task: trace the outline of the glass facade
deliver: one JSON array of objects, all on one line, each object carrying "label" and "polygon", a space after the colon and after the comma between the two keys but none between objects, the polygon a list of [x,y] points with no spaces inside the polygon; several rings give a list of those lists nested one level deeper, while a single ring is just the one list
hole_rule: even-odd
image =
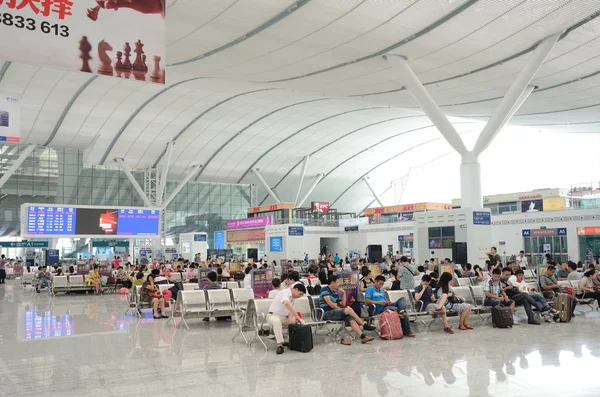
[{"label": "glass facade", "polygon": [[[41,147],[34,150],[0,190],[0,237],[14,237],[20,234],[20,206],[25,203],[65,204],[111,206],[143,206],[143,201],[125,175],[118,167],[88,166],[83,164],[83,152],[75,149],[65,149],[57,150]],[[226,230],[226,219],[246,218],[246,209],[251,206],[251,184],[241,184],[197,182],[189,181],[167,207],[165,222],[166,235],[176,241],[177,234],[187,232],[207,232],[209,247],[213,247],[214,231]],[[26,145],[0,145],[0,175],[4,173],[14,162]],[[131,170],[134,177],[143,189],[145,176],[145,170]],[[179,181],[168,181],[166,189],[166,195],[175,190]]]}]

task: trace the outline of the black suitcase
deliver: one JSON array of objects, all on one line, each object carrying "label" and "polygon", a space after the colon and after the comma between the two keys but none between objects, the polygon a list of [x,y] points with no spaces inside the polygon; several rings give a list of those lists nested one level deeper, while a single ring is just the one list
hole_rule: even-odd
[{"label": "black suitcase", "polygon": [[289,325],[289,349],[306,353],[313,349],[313,339],[311,327],[308,325],[298,324],[296,325]]},{"label": "black suitcase", "polygon": [[510,307],[506,306],[497,305],[491,309],[492,320],[492,324],[494,328],[506,328],[511,327],[512,329],[513,323],[513,315]]}]

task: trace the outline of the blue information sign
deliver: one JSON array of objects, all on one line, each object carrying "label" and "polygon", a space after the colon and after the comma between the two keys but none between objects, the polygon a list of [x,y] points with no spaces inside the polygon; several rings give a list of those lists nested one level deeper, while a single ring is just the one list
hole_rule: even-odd
[{"label": "blue information sign", "polygon": [[220,250],[221,249],[225,249],[225,232],[223,231],[215,231],[214,249]]},{"label": "blue information sign", "polygon": [[522,230],[522,235],[523,237],[527,237],[531,236],[531,230],[527,229],[523,229],[525,230]]},{"label": "blue information sign", "polygon": [[194,241],[201,242],[206,242],[207,240],[207,235],[205,234],[194,234]]},{"label": "blue information sign", "polygon": [[282,252],[283,250],[283,244],[282,240],[283,240],[281,236],[273,236],[275,237],[270,237],[270,252]]},{"label": "blue information sign", "polygon": [[476,225],[491,225],[491,216],[490,212],[477,211],[473,211],[473,224]]},{"label": "blue information sign", "polygon": [[304,234],[304,227],[300,226],[289,226],[288,229],[288,235],[291,236],[303,236]]},{"label": "blue information sign", "polygon": [[562,235],[566,236],[567,234],[567,229],[565,228],[558,228],[557,231],[557,233],[559,236]]}]

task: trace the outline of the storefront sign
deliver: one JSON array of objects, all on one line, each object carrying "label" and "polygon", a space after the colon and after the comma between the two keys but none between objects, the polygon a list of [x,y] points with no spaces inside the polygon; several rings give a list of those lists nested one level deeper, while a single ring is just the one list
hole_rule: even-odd
[{"label": "storefront sign", "polygon": [[273,288],[272,282],[273,276],[273,270],[269,269],[255,269],[251,271],[251,285],[254,292],[255,298],[268,298],[268,294]]},{"label": "storefront sign", "polygon": [[526,200],[539,199],[544,197],[540,194],[533,194],[531,195],[523,195],[518,197],[519,200]]},{"label": "storefront sign", "polygon": [[539,212],[544,210],[543,202],[545,202],[541,199],[536,199],[534,200],[525,200],[521,202],[521,212],[526,213]]},{"label": "storefront sign", "polygon": [[577,230],[577,235],[600,235],[600,226],[594,226],[590,227],[578,227]]},{"label": "storefront sign", "polygon": [[227,221],[227,230],[243,229],[260,228],[264,228],[264,227],[272,224],[272,216],[262,216],[260,217],[246,218],[242,219],[230,220]]},{"label": "storefront sign", "polygon": [[300,226],[292,226],[288,227],[288,235],[291,236],[303,236],[304,234],[304,227]]},{"label": "storefront sign", "polygon": [[414,241],[414,235],[398,235],[398,241]]},{"label": "storefront sign", "polygon": [[[0,93],[0,142],[5,142],[18,143],[20,140],[20,107],[19,103],[20,99],[18,96]],[[0,41],[0,46],[2,46],[2,41],[9,41],[7,40]],[[2,31],[1,26],[0,31]]]},{"label": "storefront sign", "polygon": [[166,25],[165,21],[166,5],[164,0],[143,1],[101,0],[91,1],[69,0],[0,0],[0,37],[9,39],[0,40],[0,53],[4,59],[71,71],[78,71],[133,80],[151,82],[164,84],[166,59]]},{"label": "storefront sign", "polygon": [[329,213],[329,202],[311,202],[311,211],[314,213]]},{"label": "storefront sign", "polygon": [[522,230],[522,236],[524,237],[539,236],[566,236],[567,234],[567,229],[565,228],[555,228],[551,229],[540,229],[532,230],[526,229]]},{"label": "storefront sign", "polygon": [[231,231],[227,231],[227,244],[246,243],[264,243],[265,237],[265,229],[257,229],[255,230],[247,230]]},{"label": "storefront sign", "polygon": [[20,242],[0,242],[0,247],[15,248],[20,248],[24,247],[29,248],[46,248],[50,245],[48,245],[48,241],[22,241]]},{"label": "storefront sign", "polygon": [[197,242],[206,242],[207,240],[207,235],[205,234],[194,234],[194,241]]},{"label": "storefront sign", "polygon": [[476,225],[491,225],[491,212],[475,211],[473,213],[473,224]]},{"label": "storefront sign", "polygon": [[117,241],[119,240],[102,241],[104,240],[92,240],[92,247],[129,247],[129,241],[125,240]]},{"label": "storefront sign", "polygon": [[258,207],[252,207],[247,209],[247,213],[254,213],[267,212],[280,210],[285,209],[293,209],[295,204],[291,203],[278,203],[280,204],[275,204],[262,206]]},{"label": "storefront sign", "polygon": [[417,211],[434,210],[443,210],[452,209],[452,204],[438,203],[429,203],[421,203],[402,205],[391,206],[374,208],[369,208],[364,211],[364,215],[371,216],[378,214],[384,214],[397,213]]},{"label": "storefront sign", "polygon": [[344,231],[347,232],[352,232],[357,231],[359,230],[359,226],[346,226],[345,228],[344,226]]}]

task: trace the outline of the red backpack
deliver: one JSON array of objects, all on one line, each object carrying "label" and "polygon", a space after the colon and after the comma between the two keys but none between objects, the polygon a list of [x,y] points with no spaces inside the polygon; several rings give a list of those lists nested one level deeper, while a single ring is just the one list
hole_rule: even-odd
[{"label": "red backpack", "polygon": [[390,340],[397,339],[401,339],[403,335],[401,324],[399,319],[398,312],[389,310],[383,312],[378,316],[379,334],[382,339]]}]

